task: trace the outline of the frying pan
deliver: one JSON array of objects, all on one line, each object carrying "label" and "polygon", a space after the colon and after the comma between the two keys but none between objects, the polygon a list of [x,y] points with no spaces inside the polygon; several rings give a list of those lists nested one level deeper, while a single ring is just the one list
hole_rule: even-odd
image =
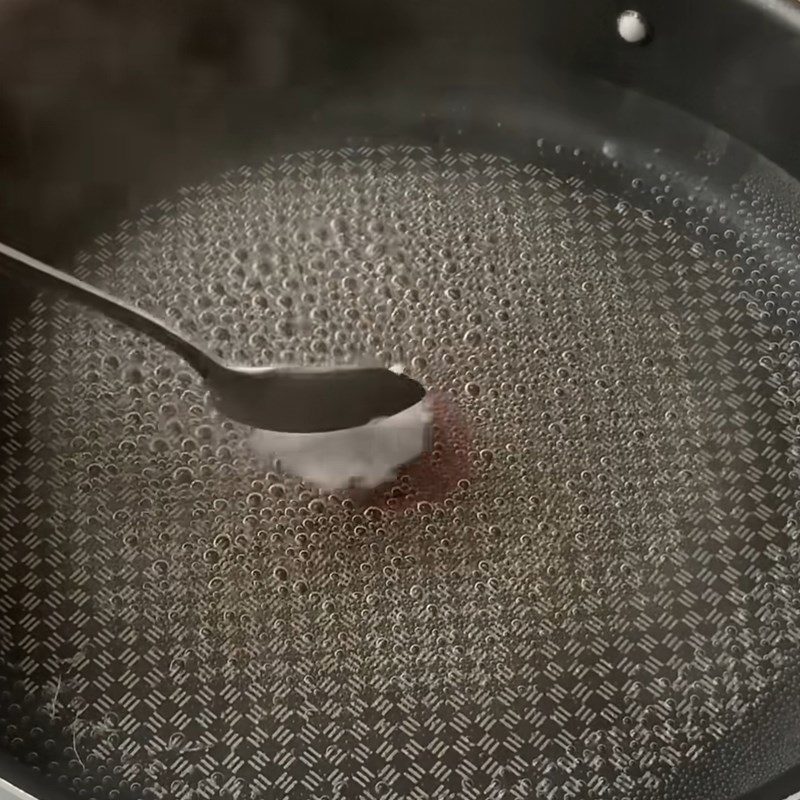
[{"label": "frying pan", "polygon": [[[373,497],[329,495],[257,464],[247,449],[247,432],[217,417],[179,360],[101,319],[80,317],[70,305],[4,285],[0,363],[0,773],[37,798],[704,798],[783,797],[800,785],[799,350],[800,7],[792,0],[643,0],[632,7],[604,0],[415,2],[114,2],[15,0],[0,7],[0,235],[4,241],[105,286],[211,341],[225,357],[313,363],[365,353],[403,362],[430,388],[438,414],[432,452]],[[619,17],[630,10],[644,37],[634,44],[619,35]]]}]

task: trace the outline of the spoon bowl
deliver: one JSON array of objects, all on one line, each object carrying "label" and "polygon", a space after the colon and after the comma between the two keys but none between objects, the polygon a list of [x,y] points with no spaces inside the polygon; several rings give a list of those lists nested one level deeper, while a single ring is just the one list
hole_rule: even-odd
[{"label": "spoon bowl", "polygon": [[235,421],[257,428],[288,433],[322,433],[363,426],[376,419],[394,416],[421,401],[426,393],[419,383],[400,372],[378,367],[237,367],[218,362],[204,376],[219,411]]}]

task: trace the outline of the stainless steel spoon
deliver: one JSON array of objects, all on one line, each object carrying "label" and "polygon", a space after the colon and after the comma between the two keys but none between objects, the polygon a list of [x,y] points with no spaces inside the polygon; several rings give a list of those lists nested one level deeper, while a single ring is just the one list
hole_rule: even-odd
[{"label": "stainless steel spoon", "polygon": [[200,374],[214,397],[217,408],[232,419],[252,427],[281,432],[304,433],[327,432],[361,426],[377,418],[388,417],[405,410],[422,400],[426,393],[421,385],[409,377],[386,368],[353,366],[322,368],[283,367],[250,367],[227,364],[203,347],[196,344],[155,317],[89,284],[47,265],[24,253],[0,243],[0,272],[41,289],[55,290],[73,299],[153,338],[179,355]]}]

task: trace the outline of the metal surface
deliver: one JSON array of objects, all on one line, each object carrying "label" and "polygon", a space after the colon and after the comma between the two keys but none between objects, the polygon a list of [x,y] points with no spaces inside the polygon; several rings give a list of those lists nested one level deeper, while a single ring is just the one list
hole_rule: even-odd
[{"label": "metal surface", "polygon": [[[194,326],[225,355],[319,363],[329,349],[352,355],[367,342],[383,361],[409,360],[413,375],[439,391],[435,452],[387,493],[363,498],[318,494],[259,468],[247,451],[242,429],[216,420],[199,383],[151,343],[41,299],[11,315],[0,353],[3,419],[0,560],[0,747],[74,796],[310,798],[515,797],[727,800],[757,789],[800,761],[800,570],[798,544],[798,348],[800,191],[794,180],[733,139],[670,108],[607,85],[543,73],[501,99],[497,85],[515,73],[489,45],[516,34],[515,20],[492,14],[454,18],[454,38],[471,25],[473,70],[454,93],[441,68],[424,93],[414,84],[442,53],[409,61],[409,87],[384,75],[371,87],[316,94],[295,114],[315,120],[276,136],[244,97],[217,158],[199,154],[188,179],[171,158],[137,182],[144,200],[131,200],[73,260],[78,272],[181,325]],[[644,9],[654,28],[652,45],[615,52],[607,67],[670,46],[663,19]],[[54,212],[50,242],[64,242],[65,217]],[[250,338],[266,310],[281,322]],[[609,47],[620,8],[607,18]]]},{"label": "metal surface", "polygon": [[0,779],[0,800],[36,800],[30,795],[29,795],[7,781]]},{"label": "metal surface", "polygon": [[322,365],[309,369],[290,366],[238,366],[224,362],[183,334],[147,312],[86,282],[46,265],[26,254],[0,243],[1,273],[38,288],[57,292],[153,338],[179,356],[200,375],[213,396],[216,407],[224,414],[239,423],[266,430],[297,433],[314,433],[342,430],[366,425],[374,420],[395,415],[418,403],[426,395],[422,386],[401,373],[378,367],[333,367]]}]

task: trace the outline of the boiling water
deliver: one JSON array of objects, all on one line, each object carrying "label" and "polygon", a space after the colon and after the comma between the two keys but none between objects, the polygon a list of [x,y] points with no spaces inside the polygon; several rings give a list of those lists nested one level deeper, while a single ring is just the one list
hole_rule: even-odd
[{"label": "boiling water", "polygon": [[[49,769],[88,789],[105,773],[117,789],[171,797],[410,796],[413,786],[439,786],[461,798],[498,786],[518,796],[585,797],[621,790],[640,797],[675,766],[697,757],[752,706],[797,639],[797,605],[766,579],[796,557],[784,521],[794,499],[787,450],[793,388],[781,377],[797,350],[785,327],[800,302],[795,276],[769,277],[744,233],[750,206],[722,238],[712,229],[719,216],[673,194],[666,176],[652,176],[658,215],[564,173],[487,156],[408,147],[300,154],[187,189],[102,237],[79,258],[78,272],[211,344],[223,358],[246,363],[320,364],[376,357],[385,365],[400,362],[438,398],[434,452],[385,491],[368,497],[322,492],[262,468],[247,447],[249,432],[216,416],[198,377],[160,345],[62,302],[37,304],[2,345],[1,367],[20,382],[10,412],[24,415],[30,439],[1,499],[5,515],[20,523],[0,539],[1,642],[15,658],[29,701],[6,697],[39,721],[40,739],[62,743]],[[784,297],[783,332],[762,343],[759,325],[771,324],[768,290]],[[25,597],[41,597],[42,617],[24,621]],[[758,652],[764,625],[783,646]],[[0,728],[20,723],[0,706]]]}]

